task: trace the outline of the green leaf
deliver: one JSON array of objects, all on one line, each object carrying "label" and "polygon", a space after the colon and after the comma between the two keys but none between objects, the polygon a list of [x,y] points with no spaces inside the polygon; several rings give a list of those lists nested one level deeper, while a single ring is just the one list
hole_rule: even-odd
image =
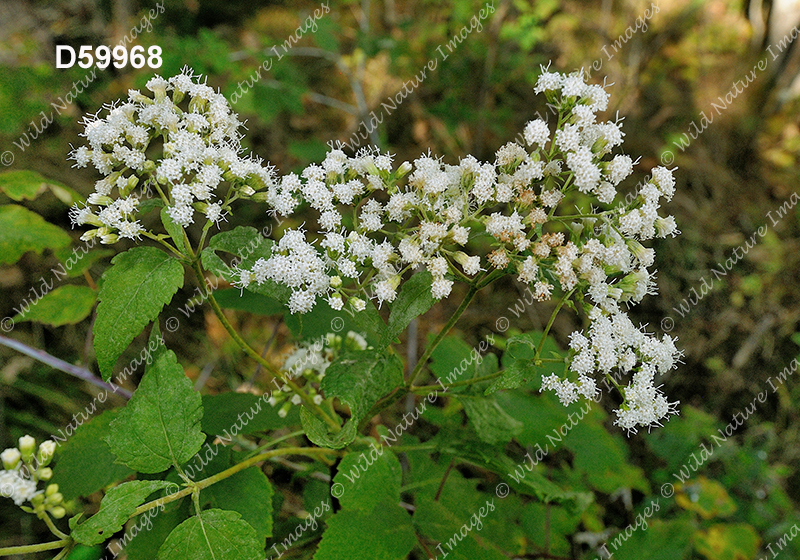
[{"label": "green leaf", "polygon": [[287,310],[286,306],[274,298],[262,295],[246,290],[243,291],[237,288],[219,289],[213,293],[218,304],[225,309],[232,309],[262,315],[269,316],[282,314]]},{"label": "green leaf", "polygon": [[481,533],[478,527],[478,520],[482,529],[486,519],[493,515],[496,508],[497,498],[491,498],[474,512],[475,517],[462,518],[451,511],[441,503],[427,498],[419,500],[413,517],[414,525],[418,527],[421,533],[441,544],[436,549],[444,553],[441,557],[453,555],[452,560],[471,560],[479,558],[483,560],[507,560],[507,556],[484,540],[479,543],[474,536]]},{"label": "green leaf", "polygon": [[13,200],[20,201],[24,199],[33,200],[44,190],[47,180],[40,174],[32,171],[24,170],[18,171],[7,171],[0,173],[0,189]]},{"label": "green leaf", "polygon": [[270,406],[266,401],[270,393],[264,398],[248,393],[239,393],[230,391],[216,395],[203,395],[202,400],[204,413],[202,420],[202,428],[205,433],[212,435],[221,435],[230,436],[235,426],[235,433],[244,435],[259,432],[271,431],[282,427],[300,424],[298,407],[292,407],[285,418],[281,418],[278,414],[278,408]]},{"label": "green leaf", "polygon": [[369,512],[382,502],[394,504],[399,503],[402,474],[402,468],[396,456],[392,451],[376,442],[372,442],[371,446],[362,452],[351,452],[344,456],[337,469],[337,473],[334,478],[334,483],[340,483],[344,488],[344,493],[338,498],[343,509],[355,509]]},{"label": "green leaf", "polygon": [[[178,525],[190,517],[192,505],[190,500],[181,500],[166,505],[164,510],[151,511],[138,516],[133,522],[133,526],[141,528],[134,534],[132,529],[126,533],[126,537],[131,536],[128,542],[121,541],[117,546],[123,547],[128,560],[153,560],[168,536]],[[119,554],[120,550],[110,545],[109,551]]]},{"label": "green leaf", "polygon": [[171,532],[158,552],[158,560],[263,560],[264,548],[256,535],[256,531],[235,512],[216,509],[203,511],[183,522]]},{"label": "green leaf", "polygon": [[309,440],[316,445],[333,449],[342,449],[354,441],[357,434],[357,423],[351,420],[345,423],[341,430],[335,434],[330,432],[327,424],[322,420],[318,418],[304,406],[300,410],[301,424]]},{"label": "green leaf", "polygon": [[60,228],[47,222],[39,215],[21,206],[11,204],[0,206],[0,264],[12,264],[18,261],[23,254],[32,250],[40,255],[45,248],[55,249],[67,246],[71,241],[69,235]]},{"label": "green leaf", "polygon": [[[613,554],[615,559],[624,560],[640,560],[644,558],[651,560],[673,560],[686,558],[690,547],[694,524],[690,519],[680,519],[672,521],[663,521],[659,519],[649,519],[647,530],[640,529],[632,532],[629,538],[625,539],[625,533],[620,533],[609,538],[607,545],[609,551]],[[667,504],[662,504],[658,507],[665,507]],[[753,554],[746,558],[754,558]]]},{"label": "green leaf", "polygon": [[[109,434],[109,424],[118,416],[118,411],[108,410],[86,422],[73,432],[71,424],[51,437],[61,448],[52,482],[59,485],[59,490],[67,501],[87,496],[108,485],[128,477],[134,472],[127,467],[115,463],[115,458],[104,439]],[[97,409],[94,400],[86,413],[92,413]],[[104,402],[108,395],[101,393]],[[60,445],[65,438],[65,444]]]},{"label": "green leaf", "polygon": [[138,506],[142,505],[147,497],[156,491],[165,488],[173,483],[156,480],[138,480],[124,483],[110,490],[102,499],[99,511],[86,521],[75,528],[71,534],[76,541],[88,545],[99,544],[121,529],[127,520]]},{"label": "green leaf", "polygon": [[107,440],[112,451],[120,462],[142,473],[155,473],[163,471],[172,466],[178,466],[190,460],[201,447],[205,439],[199,425],[203,414],[200,394],[195,391],[189,379],[185,377],[183,369],[177,362],[174,352],[166,351],[156,357],[147,368],[138,388],[127,405],[111,424],[111,432]]},{"label": "green leaf", "polygon": [[313,559],[318,560],[404,560],[416,543],[414,528],[407,513],[397,503],[385,502],[368,512],[357,510],[342,510],[327,520],[328,529],[324,533]]},{"label": "green leaf", "polygon": [[710,560],[747,560],[756,557],[761,538],[751,525],[743,523],[736,524],[715,524],[705,531],[699,531],[695,533],[695,549]]},{"label": "green leaf", "polygon": [[12,319],[16,322],[29,321],[43,323],[55,327],[67,324],[75,324],[80,322],[90,314],[94,306],[96,294],[94,290],[86,286],[66,285],[60,287],[45,295],[24,315],[17,315]]},{"label": "green leaf", "polygon": [[456,395],[463,406],[467,416],[481,439],[490,444],[507,443],[513,437],[520,433],[524,426],[521,422],[517,421],[502,409],[494,397],[477,397],[465,395]]},{"label": "green leaf", "polygon": [[529,368],[530,360],[516,360],[504,370],[502,376],[491,384],[485,391],[485,395],[490,395],[498,391],[508,389],[515,389],[521,386],[531,378],[535,370]]},{"label": "green leaf", "polygon": [[54,251],[55,256],[63,263],[63,268],[58,268],[59,272],[63,271],[68,277],[72,278],[80,276],[94,264],[99,261],[115,254],[112,249],[91,248],[95,246],[93,244],[74,248],[68,246]]},{"label": "green leaf", "polygon": [[161,250],[150,247],[135,247],[114,257],[111,262],[112,266],[103,274],[96,320],[94,326],[94,345],[103,380],[107,380],[111,377],[116,360],[147,324],[155,319],[163,308],[183,284],[184,270],[178,261]]},{"label": "green leaf", "polygon": [[423,314],[429,310],[436,301],[431,294],[431,275],[427,270],[415,274],[403,284],[396,299],[392,304],[390,315],[387,327],[383,334],[380,345],[384,347],[394,342],[397,336],[405,330],[408,325],[414,318]]},{"label": "green leaf", "polygon": [[327,398],[337,397],[350,408],[352,420],[359,423],[379,399],[403,383],[403,364],[396,354],[389,355],[375,350],[345,353],[337,360],[330,364],[321,383],[321,388]]},{"label": "green leaf", "polygon": [[160,213],[161,220],[165,229],[174,243],[176,248],[182,253],[186,253],[185,237],[183,227],[176,223],[169,214],[166,207],[162,207]]},{"label": "green leaf", "polygon": [[251,467],[222,480],[202,491],[201,500],[207,500],[213,507],[225,510],[237,511],[247,523],[251,525],[256,532],[260,545],[263,549],[266,538],[272,536],[273,516],[272,507],[273,489],[265,474],[257,467]]}]

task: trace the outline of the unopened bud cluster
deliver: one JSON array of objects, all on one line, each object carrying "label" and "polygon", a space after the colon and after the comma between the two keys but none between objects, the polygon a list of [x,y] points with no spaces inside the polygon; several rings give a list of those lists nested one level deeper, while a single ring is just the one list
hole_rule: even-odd
[{"label": "unopened bud cluster", "polygon": [[[0,455],[3,469],[0,473],[0,495],[11,499],[26,512],[36,514],[41,517],[46,512],[56,519],[64,517],[66,511],[62,505],[63,497],[58,491],[58,484],[48,484],[43,492],[38,487],[39,481],[46,482],[52,478],[53,472],[49,465],[55,452],[56,444],[51,440],[44,441],[37,447],[33,437],[27,435],[19,438],[18,447],[5,449]],[[25,502],[29,502],[31,506],[24,506]]]},{"label": "unopened bud cluster", "polygon": [[[318,405],[322,403],[324,399],[319,390],[319,386],[325,376],[327,368],[343,352],[361,351],[367,349],[367,343],[363,336],[350,330],[344,337],[338,334],[330,333],[318,339],[312,343],[302,344],[286,359],[281,369],[282,374],[291,378],[301,378],[306,381],[299,389],[304,392]],[[288,385],[284,385],[281,390],[273,393],[268,401],[273,407],[281,405],[278,411],[279,416],[286,417],[292,405],[299,405],[302,401],[301,396],[296,393],[292,395]]]}]

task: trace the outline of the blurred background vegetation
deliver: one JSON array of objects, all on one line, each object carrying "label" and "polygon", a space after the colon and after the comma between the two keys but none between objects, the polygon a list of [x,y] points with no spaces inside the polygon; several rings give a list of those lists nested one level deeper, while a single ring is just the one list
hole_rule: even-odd
[{"label": "blurred background vegetation", "polygon": [[[625,527],[682,465],[764,389],[769,398],[669,501],[662,499],[658,519],[614,556],[621,558],[759,558],[800,519],[800,374],[790,376],[774,395],[768,383],[798,355],[800,312],[800,204],[775,223],[768,217],[800,190],[800,51],[789,32],[800,23],[800,10],[792,2],[660,0],[645,29],[635,23],[652,4],[627,0],[619,2],[494,0],[494,13],[443,61],[438,52],[484,5],[471,0],[330,1],[330,11],[280,60],[270,48],[286,41],[321,4],[313,2],[163,0],[164,10],[134,42],[163,47],[162,75],[171,76],[188,64],[229,97],[270,57],[273,65],[233,106],[247,122],[246,147],[287,173],[323,157],[329,142],[350,140],[372,110],[385,116],[369,140],[404,161],[430,149],[452,163],[469,153],[486,160],[547,107],[531,92],[542,63],[564,72],[592,66],[591,81],[613,83],[608,117],[625,116],[626,153],[643,158],[627,185],[631,191],[653,165],[674,159],[678,191],[668,210],[677,216],[681,237],[656,243],[660,296],[647,298],[632,314],[656,332],[671,327],[685,353],[684,364],[664,381],[666,395],[681,401],[682,413],[663,429],[624,439],[603,412],[593,420],[613,434],[610,444],[593,431],[547,459],[562,472],[573,472],[572,487],[593,489],[596,502],[580,515],[528,502],[512,533],[487,527],[511,557],[594,558],[588,542],[608,529]],[[0,5],[0,151],[14,154],[10,170],[34,170],[87,196],[94,184],[93,171],[72,169],[66,159],[70,143],[79,143],[79,118],[145,84],[152,70],[103,70],[65,109],[53,110],[87,71],[55,69],[54,45],[116,45],[155,4],[142,0],[3,1]],[[96,389],[3,347],[0,351],[0,449],[27,432],[40,439],[55,433],[91,401]],[[168,341],[199,388],[210,394],[239,388],[253,374],[210,311],[202,308],[187,319],[177,312],[195,290],[188,282],[168,310],[186,325]],[[513,331],[541,330],[551,310],[529,305],[517,318],[511,310],[523,290],[510,280],[491,287],[457,326],[470,347],[494,329],[498,315],[510,316]],[[91,364],[90,316],[77,324],[54,327],[27,322],[18,324],[9,336],[74,363]],[[63,256],[46,250],[0,268],[0,317],[8,316]],[[17,515],[12,502],[0,500],[0,547],[45,540],[41,523]],[[251,340],[265,341],[276,332],[275,363],[290,350],[291,339],[280,319],[238,314],[235,320]],[[683,316],[676,308],[761,227],[767,233]],[[313,481],[281,486],[281,517],[289,530],[313,490]],[[548,407],[526,417],[537,425],[519,439],[519,457],[564,420]],[[65,204],[50,192],[20,203],[69,230]],[[381,108],[434,57],[439,65],[390,115]],[[409,346],[420,345],[444,323],[452,310],[445,302],[425,317]],[[96,259],[77,282],[95,283],[120,243]],[[232,221],[261,228],[270,222],[263,211],[241,207]],[[553,332],[561,347],[577,325],[573,315],[562,314]],[[761,59],[768,63],[747,88],[734,89]],[[693,121],[701,127],[701,112],[714,120],[695,140],[688,135]],[[595,475],[610,465],[627,473],[621,482]],[[309,559],[317,543],[311,538],[291,553]],[[799,538],[780,551],[783,558],[800,558]],[[658,544],[659,556],[640,555],[644,541]],[[53,111],[55,121],[39,134],[35,127]],[[727,110],[713,110],[730,93]],[[436,421],[417,428],[437,432]]]}]

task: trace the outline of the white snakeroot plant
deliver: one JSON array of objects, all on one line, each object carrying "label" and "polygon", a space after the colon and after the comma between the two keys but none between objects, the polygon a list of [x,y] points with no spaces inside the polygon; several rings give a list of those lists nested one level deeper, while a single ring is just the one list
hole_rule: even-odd
[{"label": "white snakeroot plant", "polygon": [[48,484],[44,490],[39,489],[39,482],[46,482],[52,478],[53,472],[49,465],[55,452],[56,444],[51,440],[44,441],[37,447],[33,437],[27,435],[19,438],[18,447],[7,448],[0,454],[3,470],[0,470],[0,495],[9,498],[25,512],[34,514],[43,519],[49,515],[57,519],[63,518],[67,513],[63,505],[63,496],[58,491],[58,484]]},{"label": "white snakeroot plant", "polygon": [[[409,272],[425,270],[430,274],[430,295],[437,300],[449,297],[456,280],[477,289],[508,273],[530,286],[537,301],[562,297],[558,307],[574,298],[591,321],[586,332],[572,334],[567,368],[577,379],[545,376],[541,390],[554,390],[563,404],[598,396],[597,379],[606,378],[620,390],[623,400],[615,423],[629,432],[658,425],[678,410],[657,387],[655,379],[676,366],[681,354],[668,334],[660,339],[633,325],[625,310],[655,291],[654,251],[641,243],[679,234],[673,217],[658,215],[662,200],[669,201],[676,190],[672,170],[659,166],[630,203],[616,205],[617,187],[631,174],[636,163],[630,156],[615,152],[623,142],[622,119],[600,122],[597,115],[608,108],[609,95],[602,86],[587,84],[583,71],[567,75],[543,70],[534,89],[559,111],[555,127],[541,119],[528,122],[522,133],[525,145],[510,142],[497,150],[494,161],[484,163],[469,155],[452,165],[429,153],[397,166],[393,155],[366,147],[350,157],[341,149],[332,149],[322,162],[280,177],[256,157],[241,157],[239,121],[224,98],[187,71],[167,80],[156,76],[146,84],[153,98],[132,90],[126,103],[108,106],[108,116],[87,120],[85,136],[89,144],[71,152],[77,166],[93,165],[103,175],[86,207],[72,209],[73,223],[95,226],[83,238],[98,236],[105,243],[144,235],[160,242],[165,238],[144,230],[137,219],[141,201],[131,192],[143,178],[157,191],[172,220],[185,229],[198,219],[205,219],[199,250],[209,228],[231,213],[231,203],[240,198],[266,204],[269,213],[284,216],[301,214],[303,226],[285,230],[267,255],[236,270],[240,288],[275,282],[290,289],[287,305],[291,313],[307,313],[320,304],[338,311],[348,304],[358,313],[366,308],[366,298],[391,305]],[[625,387],[617,382],[623,374],[632,378]]]}]

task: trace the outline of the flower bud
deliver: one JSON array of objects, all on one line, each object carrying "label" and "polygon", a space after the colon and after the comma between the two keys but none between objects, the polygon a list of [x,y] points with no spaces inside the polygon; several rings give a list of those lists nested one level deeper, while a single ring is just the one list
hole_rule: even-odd
[{"label": "flower bud", "polygon": [[248,197],[248,198],[255,194],[256,191],[251,187],[246,185],[242,187],[241,188],[239,192],[244,197]]},{"label": "flower bud", "polygon": [[411,171],[413,167],[411,163],[406,161],[401,164],[397,170],[396,175],[397,178],[402,178]]},{"label": "flower bud", "polygon": [[269,196],[267,192],[256,192],[251,198],[254,202],[263,203],[267,202]]},{"label": "flower bud", "polygon": [[39,480],[46,481],[51,480],[53,473],[52,468],[46,467],[38,470],[37,473],[37,477]]},{"label": "flower bud", "polygon": [[13,470],[20,464],[21,454],[19,450],[15,448],[8,448],[3,451],[0,455],[0,459],[3,465],[6,470]]},{"label": "flower bud", "polygon": [[91,193],[87,199],[88,204],[96,205],[107,206],[113,202],[112,198],[106,195],[101,195],[97,193]]},{"label": "flower bud", "polygon": [[49,484],[46,489],[45,492],[45,496],[50,496],[56,493],[58,493],[59,489],[59,488],[58,484]]},{"label": "flower bud", "polygon": [[60,505],[63,501],[63,496],[60,492],[56,492],[46,497],[45,503],[50,506],[56,506]]},{"label": "flower bud", "polygon": [[66,515],[66,509],[60,506],[56,506],[58,507],[55,507],[50,510],[50,514],[53,518],[57,519],[61,519],[62,518]]},{"label": "flower bud", "polygon": [[46,467],[50,463],[52,459],[56,449],[56,443],[52,440],[47,440],[40,444],[37,457],[39,467]]},{"label": "flower bud", "polygon": [[349,301],[352,307],[357,311],[363,311],[366,307],[365,301],[357,297],[352,297]]},{"label": "flower bud", "polygon": [[101,244],[112,244],[117,242],[119,238],[117,234],[110,233],[101,236]]},{"label": "flower bud", "polygon": [[19,438],[19,445],[18,447],[22,457],[23,461],[28,462],[33,456],[34,452],[36,448],[36,443],[34,438],[28,435],[26,435]]},{"label": "flower bud", "polygon": [[172,99],[174,104],[178,104],[179,103],[183,100],[185,96],[184,92],[177,89],[174,89]]},{"label": "flower bud", "polygon": [[342,280],[340,276],[336,275],[330,278],[330,286],[333,288],[338,288],[342,286]]}]

